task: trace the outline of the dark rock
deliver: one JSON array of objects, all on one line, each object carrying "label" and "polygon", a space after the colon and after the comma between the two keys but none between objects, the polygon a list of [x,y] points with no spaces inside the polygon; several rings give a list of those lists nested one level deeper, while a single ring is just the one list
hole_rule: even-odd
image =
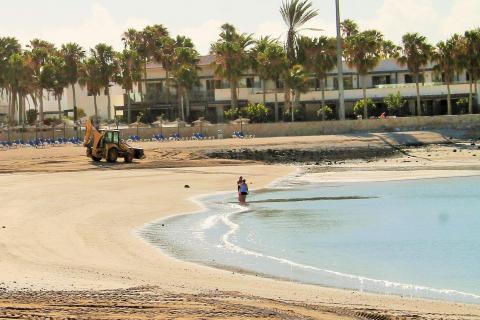
[{"label": "dark rock", "polygon": [[189,189],[191,187],[189,185],[185,185],[184,188]]}]

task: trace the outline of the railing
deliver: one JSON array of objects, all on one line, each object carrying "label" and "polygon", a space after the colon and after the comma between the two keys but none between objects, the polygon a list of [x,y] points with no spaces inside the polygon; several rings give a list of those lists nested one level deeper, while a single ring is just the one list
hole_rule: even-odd
[{"label": "railing", "polygon": [[[179,96],[174,91],[169,94],[165,92],[147,92],[147,94],[136,93],[124,96],[125,102],[127,102],[127,99],[130,98],[130,103],[133,104],[144,102],[150,104],[177,104]],[[193,91],[189,92],[189,102],[210,102],[215,100],[215,96],[214,92],[200,91]]]}]

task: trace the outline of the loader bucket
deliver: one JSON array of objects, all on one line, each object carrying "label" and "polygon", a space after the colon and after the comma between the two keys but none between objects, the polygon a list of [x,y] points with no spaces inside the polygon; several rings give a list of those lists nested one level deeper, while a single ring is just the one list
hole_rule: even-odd
[{"label": "loader bucket", "polygon": [[134,151],[134,158],[137,159],[144,159],[145,157],[144,150],[139,148],[135,148],[133,149]]}]

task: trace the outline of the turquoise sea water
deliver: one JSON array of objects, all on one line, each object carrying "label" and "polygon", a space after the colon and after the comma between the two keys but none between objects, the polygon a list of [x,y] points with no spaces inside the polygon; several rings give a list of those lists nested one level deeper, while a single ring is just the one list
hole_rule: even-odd
[{"label": "turquoise sea water", "polygon": [[208,265],[301,282],[363,291],[475,303],[480,303],[480,177],[369,183],[329,184],[319,183],[294,184],[288,189],[271,189],[252,193],[248,207],[240,207],[235,202],[235,194],[217,195],[201,199],[206,209],[200,213],[171,218],[144,227],[140,232],[147,241],[178,258]]}]

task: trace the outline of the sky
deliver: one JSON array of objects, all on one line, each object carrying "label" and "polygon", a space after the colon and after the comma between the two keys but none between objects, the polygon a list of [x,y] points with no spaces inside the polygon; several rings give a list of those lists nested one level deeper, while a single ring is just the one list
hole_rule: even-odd
[{"label": "sky", "polygon": [[[129,28],[141,28],[149,24],[163,24],[169,29],[172,35],[182,34],[192,38],[201,54],[207,54],[211,43],[218,38],[220,26],[226,22],[232,23],[242,32],[253,33],[257,36],[268,35],[284,40],[286,28],[279,13],[280,0],[131,0],[18,0],[3,3],[0,13],[0,36],[15,36],[25,45],[32,38],[41,38],[59,45],[66,42],[76,42],[89,49],[102,41],[111,44],[118,50],[122,49],[121,34]],[[418,32],[424,34],[434,44],[457,32],[463,33],[467,29],[479,27],[480,0],[340,0],[342,19],[350,18],[358,22],[361,29],[375,28],[382,31],[387,38],[400,44],[402,34],[409,32]],[[307,27],[325,30],[305,33],[310,36],[335,34],[335,11],[334,0],[312,0],[313,5],[320,13]]]}]

